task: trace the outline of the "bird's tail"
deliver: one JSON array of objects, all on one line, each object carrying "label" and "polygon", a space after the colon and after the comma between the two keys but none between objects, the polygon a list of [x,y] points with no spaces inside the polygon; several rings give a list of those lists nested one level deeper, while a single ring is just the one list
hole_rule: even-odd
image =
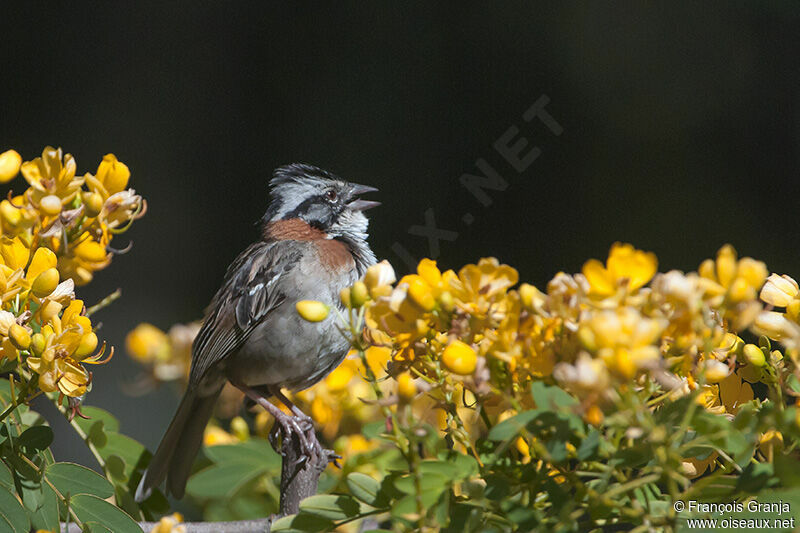
[{"label": "bird's tail", "polygon": [[204,430],[212,414],[214,405],[222,389],[208,396],[199,396],[197,390],[190,388],[186,392],[173,418],[137,488],[135,499],[138,503],[148,498],[153,488],[158,487],[166,477],[167,483],[167,491],[179,499],[183,497],[187,480],[194,460],[202,443]]}]

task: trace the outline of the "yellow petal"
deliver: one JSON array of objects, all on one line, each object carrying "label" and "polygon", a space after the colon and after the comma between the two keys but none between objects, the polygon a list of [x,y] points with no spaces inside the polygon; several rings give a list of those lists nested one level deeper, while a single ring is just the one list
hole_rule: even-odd
[{"label": "yellow petal", "polygon": [[616,243],[612,248],[607,262],[608,270],[615,280],[625,279],[629,280],[629,290],[635,290],[645,285],[655,275],[657,268],[657,260],[655,254],[634,249],[633,245],[627,244]]},{"label": "yellow petal", "polygon": [[417,268],[418,273],[427,283],[433,287],[438,286],[442,281],[442,275],[435,261],[426,258],[421,260]]},{"label": "yellow petal", "polygon": [[582,269],[583,274],[589,283],[592,293],[603,296],[613,295],[616,289],[614,285],[613,280],[601,262],[595,259],[591,259],[585,263]]},{"label": "yellow petal", "polygon": [[[27,271],[26,278],[30,281],[34,281],[39,274],[48,269],[56,267],[57,263],[57,258],[54,252],[47,248],[39,247],[35,252],[30,265]],[[50,292],[55,289],[54,285]]]},{"label": "yellow petal", "polygon": [[731,245],[727,244],[718,251],[716,266],[716,272],[719,283],[724,287],[729,287],[736,275],[737,267],[737,257],[735,249]]},{"label": "yellow petal", "polygon": [[12,239],[8,239],[4,238],[0,244],[0,255],[2,258],[5,265],[14,270],[25,268],[29,258],[29,250],[20,239],[19,237]]},{"label": "yellow petal", "polygon": [[79,258],[90,263],[101,263],[107,261],[107,253],[105,247],[99,243],[93,240],[87,239],[78,244],[74,249],[74,254]]}]

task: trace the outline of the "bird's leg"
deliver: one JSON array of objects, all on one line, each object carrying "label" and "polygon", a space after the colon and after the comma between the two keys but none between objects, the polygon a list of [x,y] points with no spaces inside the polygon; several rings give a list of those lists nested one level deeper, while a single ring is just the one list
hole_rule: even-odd
[{"label": "bird's leg", "polygon": [[309,416],[304,413],[283,394],[279,387],[268,387],[269,392],[279,400],[283,404],[292,411],[296,417],[300,419],[307,427],[313,429],[313,421]]},{"label": "bird's leg", "polygon": [[325,459],[340,468],[338,461],[342,457],[331,450],[324,449],[319,442],[314,431],[313,420],[309,416],[304,413],[283,394],[279,387],[268,387],[269,392],[294,413],[302,422],[307,424],[307,438],[314,443],[318,456]]},{"label": "bird's leg", "polygon": [[[279,408],[270,402],[261,394],[257,391],[251,388],[241,384],[233,384],[238,388],[249,398],[269,412],[274,418],[276,422],[279,426],[283,437],[283,446],[288,445],[293,434],[297,435],[304,454],[309,457],[313,457],[319,454],[318,450],[320,446],[314,435],[314,439],[309,439],[307,429],[302,427],[296,417],[286,414]],[[276,447],[271,434],[270,441],[274,448]]]}]

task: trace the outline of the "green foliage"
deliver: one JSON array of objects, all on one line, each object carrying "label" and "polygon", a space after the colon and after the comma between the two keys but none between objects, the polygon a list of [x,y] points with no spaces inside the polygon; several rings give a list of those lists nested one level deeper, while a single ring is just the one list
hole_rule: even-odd
[{"label": "green foliage", "polygon": [[[538,383],[531,388],[536,408],[525,410],[493,427],[477,444],[477,459],[470,451],[451,449],[446,441],[417,433],[404,443],[397,433],[383,433],[376,437],[399,450],[407,463],[392,461],[393,467],[368,475],[355,471],[341,473],[344,481],[332,487],[332,494],[318,495],[303,501],[299,514],[277,520],[272,531],[293,532],[329,531],[344,524],[368,519],[391,531],[415,530],[428,526],[447,531],[547,531],[628,530],[648,524],[659,530],[679,531],[691,515],[673,511],[676,500],[709,502],[796,500],[800,494],[797,455],[792,446],[777,451],[770,463],[758,450],[758,436],[769,429],[780,431],[786,441],[800,438],[796,408],[758,400],[741,408],[735,417],[719,416],[701,407],[691,395],[651,410],[636,392],[624,391],[619,411],[595,428],[578,416],[577,402],[559,387]],[[715,467],[694,479],[682,464],[687,456],[702,459],[716,458]],[[529,457],[515,445],[520,437],[530,447]]]},{"label": "green foliage", "polygon": [[[155,517],[167,511],[169,506],[162,494],[157,493],[141,506],[134,501],[133,492],[149,459],[149,454],[141,444],[119,433],[119,422],[106,411],[95,407],[84,407],[81,412],[90,419],[74,418],[72,425],[94,454],[103,475],[84,466],[66,462],[55,462],[49,449],[54,437],[53,432],[41,416],[24,403],[14,406],[14,395],[9,380],[0,378],[0,409],[7,414],[0,422],[0,531],[58,530],[60,521],[70,520],[81,525],[86,531],[142,531],[135,521]],[[116,505],[104,500],[114,497]],[[59,399],[55,396],[51,400],[59,406]]]}]

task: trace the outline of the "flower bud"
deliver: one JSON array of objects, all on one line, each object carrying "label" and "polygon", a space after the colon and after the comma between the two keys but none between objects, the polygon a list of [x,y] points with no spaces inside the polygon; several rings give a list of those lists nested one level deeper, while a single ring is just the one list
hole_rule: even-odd
[{"label": "flower bud", "polygon": [[352,307],[351,296],[351,292],[350,288],[345,288],[340,291],[340,298],[345,307],[349,309]]},{"label": "flower bud", "polygon": [[91,218],[97,217],[102,210],[104,202],[102,196],[96,192],[87,192],[82,193],[82,198],[85,215]]},{"label": "flower bud", "polygon": [[330,310],[328,306],[321,302],[312,300],[303,300],[296,303],[296,309],[302,318],[310,322],[319,322],[325,319],[328,315]]},{"label": "flower bud", "polygon": [[127,166],[118,160],[114,154],[107,154],[103,159],[98,168],[96,176],[98,180],[102,183],[109,195],[111,195],[123,190],[127,185],[130,176],[130,172]]},{"label": "flower bud", "polygon": [[39,274],[35,279],[31,287],[31,290],[35,296],[42,298],[48,296],[55,290],[59,283],[60,278],[58,270],[55,268],[48,268]]},{"label": "flower bud", "polygon": [[759,368],[764,366],[766,363],[764,352],[757,346],[753,344],[746,344],[743,349],[743,353],[747,361],[754,366]]},{"label": "flower bud", "polygon": [[475,351],[472,347],[461,341],[457,340],[453,340],[444,350],[441,360],[446,369],[455,374],[464,375],[470,375],[475,371],[477,363],[477,355]]},{"label": "flower bud", "polygon": [[8,150],[0,154],[0,183],[6,183],[15,178],[19,171],[22,161],[20,154],[12,149],[13,150]]},{"label": "flower bud", "polygon": [[399,398],[406,402],[410,402],[415,396],[417,392],[417,388],[413,378],[412,377],[409,372],[404,372],[398,376],[397,375],[398,391]]},{"label": "flower bud", "polygon": [[94,353],[98,345],[98,338],[94,332],[88,332],[81,339],[78,347],[73,355],[73,358],[79,361]]},{"label": "flower bud", "polygon": [[40,200],[39,208],[45,215],[52,216],[59,215],[57,214],[61,213],[62,207],[61,199],[55,195],[47,195]]},{"label": "flower bud", "polygon": [[236,438],[242,441],[249,439],[250,435],[250,430],[249,426],[245,420],[241,416],[237,416],[232,419],[230,423],[230,429]]},{"label": "flower bud", "polygon": [[30,334],[26,328],[18,324],[13,324],[9,329],[9,338],[15,347],[20,350],[27,350],[31,344],[31,338]]},{"label": "flower bud", "polygon": [[587,410],[585,414],[585,418],[586,422],[594,426],[600,426],[604,419],[604,415],[601,409],[596,405],[591,405]]},{"label": "flower bud", "polygon": [[42,333],[35,333],[31,338],[31,346],[30,344],[31,352],[36,356],[40,356],[45,348],[46,344],[46,339]]},{"label": "flower bud", "polygon": [[365,283],[361,281],[357,281],[350,289],[350,300],[353,307],[358,308],[362,307],[366,303],[369,298],[369,293],[367,287]]}]

